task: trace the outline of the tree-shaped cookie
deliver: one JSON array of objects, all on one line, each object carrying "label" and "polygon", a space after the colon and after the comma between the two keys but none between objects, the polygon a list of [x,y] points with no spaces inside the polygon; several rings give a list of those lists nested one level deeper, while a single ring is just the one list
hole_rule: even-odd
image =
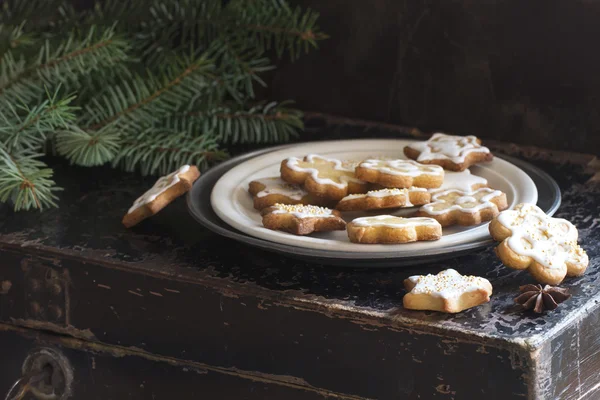
[{"label": "tree-shaped cookie", "polygon": [[286,182],[303,186],[311,194],[333,200],[338,200],[349,194],[356,193],[365,193],[368,189],[368,184],[360,180],[355,176],[354,169],[350,166],[345,166],[342,161],[312,154],[304,157],[304,159],[293,157],[283,160],[280,167],[281,177]]},{"label": "tree-shaped cookie", "polygon": [[412,143],[404,148],[404,152],[406,156],[421,163],[439,165],[448,170],[457,171],[462,171],[477,163],[492,161],[493,156],[487,147],[482,146],[480,139],[474,136],[462,136],[448,135],[441,133],[434,133],[430,140]]},{"label": "tree-shaped cookie", "polygon": [[437,193],[433,195],[430,203],[421,207],[417,215],[421,216],[434,218],[443,226],[448,226],[457,224],[465,226],[481,224],[482,222],[489,221],[496,216],[503,210],[508,207],[507,202],[506,195],[501,191],[488,188],[482,188],[472,192],[465,192],[458,190],[449,190]]},{"label": "tree-shaped cookie", "polygon": [[368,159],[360,163],[356,168],[356,175],[359,179],[389,188],[407,188],[413,186],[425,188],[435,188],[442,185],[444,178],[444,173],[443,168],[433,165],[426,165],[410,160],[397,159],[393,160]]},{"label": "tree-shaped cookie", "polygon": [[567,276],[579,276],[584,273],[589,263],[589,259],[585,251],[577,244],[578,232],[575,226],[567,220],[548,216],[537,205],[526,203],[518,204],[513,210],[505,210],[490,222],[489,230],[494,240],[501,242],[496,248],[496,252],[503,264],[511,268],[520,270],[527,269],[538,282],[551,285],[557,285]]},{"label": "tree-shaped cookie", "polygon": [[403,304],[405,308],[416,310],[428,310],[455,313],[488,302],[492,293],[492,285],[487,279],[474,276],[466,276],[462,275],[453,269],[448,269],[438,273],[437,275],[427,275],[411,276],[403,282],[408,293],[403,297]]}]

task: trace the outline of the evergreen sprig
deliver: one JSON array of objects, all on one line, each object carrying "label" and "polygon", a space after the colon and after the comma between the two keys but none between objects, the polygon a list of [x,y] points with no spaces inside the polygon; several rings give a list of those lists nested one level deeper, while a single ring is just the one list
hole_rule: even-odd
[{"label": "evergreen sprig", "polygon": [[57,188],[52,178],[52,171],[40,158],[46,153],[57,154],[80,166],[111,165],[144,174],[165,174],[183,164],[194,164],[204,168],[225,158],[222,146],[243,143],[271,143],[287,141],[303,129],[302,113],[292,107],[290,102],[261,102],[256,99],[256,86],[267,86],[264,75],[276,66],[275,60],[288,55],[292,61],[327,37],[317,27],[318,15],[311,10],[290,7],[286,0],[97,0],[91,9],[75,9],[69,0],[5,0],[0,7],[0,202],[13,201],[15,210],[44,209],[57,205]]}]

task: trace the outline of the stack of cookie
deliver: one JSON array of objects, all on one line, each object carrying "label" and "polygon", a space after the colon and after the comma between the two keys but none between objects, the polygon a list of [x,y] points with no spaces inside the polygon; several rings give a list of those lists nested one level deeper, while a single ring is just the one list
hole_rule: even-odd
[{"label": "stack of cookie", "polygon": [[[261,211],[265,228],[304,235],[319,231],[347,230],[349,240],[355,243],[404,243],[422,240],[439,240],[442,235],[442,227],[453,225],[475,225],[492,219],[507,207],[506,195],[500,191],[488,188],[486,179],[471,174],[468,168],[474,164],[491,161],[493,157],[489,149],[481,145],[480,140],[473,136],[455,136],[437,133],[427,141],[415,143],[405,147],[404,152],[409,159],[374,158],[358,161],[344,161],[312,154],[301,158],[292,157],[281,161],[280,176],[251,181],[249,191],[254,197],[254,207]],[[389,215],[384,210],[410,208],[414,215],[408,218]],[[347,225],[341,213],[367,211],[369,216],[352,219]]]}]

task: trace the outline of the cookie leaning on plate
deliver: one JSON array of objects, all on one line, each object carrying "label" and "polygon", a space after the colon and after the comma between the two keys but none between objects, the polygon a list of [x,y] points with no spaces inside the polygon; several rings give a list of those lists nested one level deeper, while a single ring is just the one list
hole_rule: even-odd
[{"label": "cookie leaning on plate", "polygon": [[499,214],[499,212],[508,207],[506,195],[501,191],[488,188],[482,188],[472,192],[465,192],[457,190],[449,190],[437,193],[433,195],[430,203],[420,207],[417,216],[434,218],[444,227],[456,224],[466,226],[477,225],[490,220]]},{"label": "cookie leaning on plate", "polygon": [[426,204],[430,201],[431,195],[425,188],[421,188],[411,187],[412,188],[397,189],[399,188],[373,190],[369,191],[365,194],[355,194],[349,195],[340,200],[335,208],[341,211],[354,211],[412,207]]},{"label": "cookie leaning on plate", "polygon": [[253,204],[255,209],[260,210],[278,203],[283,204],[307,204],[321,206],[326,206],[335,204],[336,203],[310,194],[300,186],[287,183],[279,177],[269,177],[250,181],[248,189],[249,193],[253,196]]},{"label": "cookie leaning on plate", "polygon": [[395,244],[422,241],[439,240],[442,235],[442,227],[435,219],[429,218],[405,218],[388,215],[381,215],[377,216],[356,218],[347,225],[347,231],[349,239],[352,243],[373,244]]},{"label": "cookie leaning on plate", "polygon": [[282,179],[289,183],[301,185],[310,193],[317,196],[332,200],[339,200],[349,194],[356,193],[365,193],[368,189],[368,184],[358,179],[355,175],[354,170],[350,164],[346,165],[340,160],[318,156],[319,155],[310,154],[301,159],[294,157],[287,158],[281,162],[280,171]]},{"label": "cookie leaning on plate", "polygon": [[346,223],[340,216],[339,211],[326,208],[309,205],[290,205],[276,204],[261,211],[263,226],[268,229],[288,232],[297,235],[306,235],[315,232],[342,230],[346,229]]},{"label": "cookie leaning on plate", "polygon": [[589,264],[589,259],[586,252],[577,244],[578,238],[577,228],[570,222],[564,219],[550,217],[534,204],[523,203],[518,205],[512,210],[505,210],[490,222],[489,230],[494,240],[501,242],[496,248],[496,253],[504,265],[514,269],[527,269],[538,282],[550,285],[557,285],[567,276],[579,276],[584,274]]},{"label": "cookie leaning on plate", "polygon": [[445,169],[455,171],[462,171],[477,163],[488,162],[492,160],[493,156],[487,147],[482,146],[480,139],[474,136],[460,136],[448,135],[441,133],[436,133],[428,140],[409,144],[404,148],[404,152],[407,157],[424,164],[433,164],[442,166]]},{"label": "cookie leaning on plate", "polygon": [[440,272],[436,275],[429,274],[425,276],[412,276],[404,281],[405,289],[410,292],[403,297],[403,304],[405,308],[415,310],[429,310],[450,313],[456,313],[464,310],[484,303],[489,302],[493,289],[491,284],[487,279],[473,276],[464,276],[453,269],[448,269]]},{"label": "cookie leaning on plate", "polygon": [[433,165],[424,165],[412,160],[405,160],[401,159],[391,160],[387,160],[370,159],[362,162],[356,167],[355,172],[358,178],[367,182],[374,183],[389,188],[407,188],[413,186],[425,188],[435,188],[442,185],[444,178],[444,173],[443,168]]},{"label": "cookie leaning on plate", "polygon": [[190,190],[194,182],[201,175],[196,166],[184,165],[174,172],[158,179],[151,189],[146,192],[135,201],[122,220],[123,225],[128,228],[157,213],[176,198]]}]

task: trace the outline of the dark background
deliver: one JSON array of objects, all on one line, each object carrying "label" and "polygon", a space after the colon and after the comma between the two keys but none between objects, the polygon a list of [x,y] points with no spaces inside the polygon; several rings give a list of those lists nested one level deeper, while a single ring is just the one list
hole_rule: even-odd
[{"label": "dark background", "polygon": [[283,62],[271,81],[270,96],[276,99],[294,98],[301,109],[416,127],[424,131],[441,130],[565,150],[600,154],[600,20],[600,1],[580,0],[453,0],[433,1],[399,0],[293,0],[298,4],[311,7],[321,13],[320,26],[331,38],[321,43],[320,49],[293,63]]}]

